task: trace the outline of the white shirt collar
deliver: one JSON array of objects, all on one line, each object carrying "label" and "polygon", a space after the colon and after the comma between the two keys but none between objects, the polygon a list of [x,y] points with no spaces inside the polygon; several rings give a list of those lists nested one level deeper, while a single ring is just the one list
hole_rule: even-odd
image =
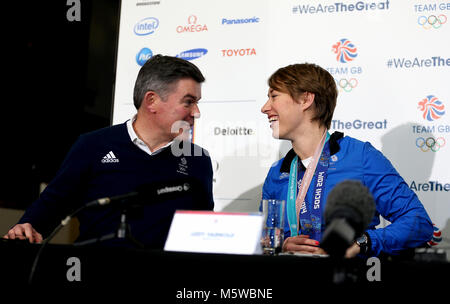
[{"label": "white shirt collar", "polygon": [[310,164],[312,160],[312,156],[310,157],[309,157],[303,160],[301,160],[305,168],[307,168],[309,164]]},{"label": "white shirt collar", "polygon": [[172,141],[167,144],[164,146],[152,152],[145,142],[139,138],[134,130],[133,125],[133,124],[137,117],[137,115],[134,115],[131,119],[127,120],[126,124],[128,133],[132,142],[139,148],[145,152],[150,155],[154,155],[160,152],[164,149],[172,144]]},{"label": "white shirt collar", "polygon": [[137,116],[138,115],[134,115],[131,119],[127,120],[126,124],[129,136],[134,144],[135,142],[138,138],[137,134],[135,132],[132,123],[136,120]]}]

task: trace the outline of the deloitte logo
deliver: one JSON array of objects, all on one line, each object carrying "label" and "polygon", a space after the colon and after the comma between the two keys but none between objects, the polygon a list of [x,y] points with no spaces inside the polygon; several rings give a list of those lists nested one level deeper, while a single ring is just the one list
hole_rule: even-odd
[{"label": "deloitte logo", "polygon": [[148,48],[143,48],[137,53],[136,57],[136,61],[138,65],[143,66],[146,62],[149,59],[153,56],[153,52]]},{"label": "deloitte logo", "polygon": [[226,127],[228,128],[215,127],[214,130],[214,135],[225,136],[231,135],[232,136],[249,135],[253,135],[256,133],[255,132],[252,128],[242,127]]},{"label": "deloitte logo", "polygon": [[155,31],[159,26],[159,20],[153,17],[149,17],[139,21],[134,27],[134,33],[139,36],[143,36],[153,34]]}]

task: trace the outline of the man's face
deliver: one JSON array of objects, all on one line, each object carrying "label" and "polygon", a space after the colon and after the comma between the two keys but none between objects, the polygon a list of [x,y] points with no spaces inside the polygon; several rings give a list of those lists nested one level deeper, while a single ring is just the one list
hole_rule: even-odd
[{"label": "man's face", "polygon": [[166,136],[173,139],[182,133],[179,130],[183,128],[184,134],[189,133],[189,128],[193,126],[195,118],[200,118],[200,112],[197,104],[201,97],[201,84],[190,78],[181,79],[173,85],[172,91],[167,95],[166,100],[158,99],[157,100],[154,106],[157,114],[156,121],[163,136]]}]

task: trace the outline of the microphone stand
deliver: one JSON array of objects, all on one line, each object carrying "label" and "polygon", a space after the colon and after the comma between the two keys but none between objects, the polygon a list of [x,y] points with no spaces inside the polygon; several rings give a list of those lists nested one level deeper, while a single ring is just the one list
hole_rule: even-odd
[{"label": "microphone stand", "polygon": [[[94,238],[79,242],[72,244],[75,246],[82,246],[94,244],[113,239],[129,240],[132,244],[141,249],[145,247],[142,243],[137,240],[131,233],[130,226],[128,222],[128,207],[122,207],[121,209],[120,220],[119,225],[116,232],[111,233],[97,238]],[[126,204],[123,205],[126,206]]]},{"label": "microphone stand", "polygon": [[[145,246],[132,236],[129,225],[127,219],[127,214],[128,208],[126,203],[122,203],[127,200],[122,198],[122,202],[120,221],[118,229],[116,233],[112,233],[101,237],[88,240],[82,242],[74,243],[73,246],[81,246],[95,243],[99,243],[106,240],[110,240],[116,238],[123,239],[127,239],[131,241],[136,247],[141,248]],[[73,217],[83,210],[97,202],[96,200],[82,206],[69,215],[65,217],[57,227],[53,231],[42,243],[37,253],[32,265],[28,280],[28,284],[31,285],[32,284],[39,260],[42,254],[44,249],[47,245],[62,228],[68,224]]]},{"label": "microphone stand", "polygon": [[332,280],[333,284],[339,286],[344,285],[348,285],[353,286],[353,284],[366,282],[365,279],[365,259],[357,257],[350,258],[346,258],[342,256],[331,256],[331,260],[333,269],[333,275]]},{"label": "microphone stand", "polygon": [[337,258],[334,262],[333,273],[333,283],[336,285],[341,285],[351,283],[355,283],[357,279],[357,277],[352,273],[348,271],[347,270],[344,264],[344,261],[340,259],[338,261]]}]

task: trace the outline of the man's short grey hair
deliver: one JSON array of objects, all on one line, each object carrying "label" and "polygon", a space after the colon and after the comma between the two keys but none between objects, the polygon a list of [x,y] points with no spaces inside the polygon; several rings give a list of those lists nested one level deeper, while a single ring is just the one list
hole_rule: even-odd
[{"label": "man's short grey hair", "polygon": [[189,78],[201,83],[205,81],[205,79],[199,68],[190,62],[177,57],[165,56],[158,54],[149,59],[142,67],[139,72],[135,83],[133,99],[136,109],[139,109],[146,93],[149,91],[154,91],[165,101],[167,97],[174,89],[174,87],[179,80]]}]

